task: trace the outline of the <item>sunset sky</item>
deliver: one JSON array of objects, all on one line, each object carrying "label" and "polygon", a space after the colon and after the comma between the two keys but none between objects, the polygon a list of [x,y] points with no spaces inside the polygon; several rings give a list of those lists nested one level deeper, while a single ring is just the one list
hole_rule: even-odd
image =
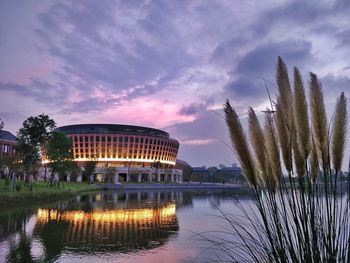
[{"label": "sunset sky", "polygon": [[350,1],[223,1],[197,1],[183,0],[145,1],[137,0],[103,1],[0,0],[0,118],[6,123],[4,128],[16,134],[23,121],[30,116],[46,113],[56,121],[58,126],[81,123],[115,123],[148,126],[163,129],[181,142],[179,157],[194,166],[223,164],[229,165],[237,161],[228,146],[230,142],[223,117],[222,106],[227,98],[245,121],[248,105],[260,112],[268,106],[266,90],[262,78],[269,80],[268,86],[271,93],[276,93],[274,72],[277,56],[282,56],[291,71],[293,66],[298,66],[302,72],[306,85],[309,71],[317,73],[322,82],[328,111],[330,116],[337,98],[343,90],[350,98]]}]

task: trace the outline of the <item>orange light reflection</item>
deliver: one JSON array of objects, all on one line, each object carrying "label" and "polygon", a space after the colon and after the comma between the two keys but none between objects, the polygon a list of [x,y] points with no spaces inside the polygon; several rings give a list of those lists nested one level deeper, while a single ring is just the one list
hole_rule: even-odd
[{"label": "orange light reflection", "polygon": [[61,212],[57,210],[51,209],[38,209],[37,218],[40,223],[45,223],[51,220],[59,220],[79,222],[84,221],[88,221],[92,220],[101,223],[112,223],[135,222],[150,222],[159,217],[160,220],[165,220],[176,215],[176,204],[170,204],[164,207],[152,209],[128,209],[106,210],[98,210],[90,212],[78,211],[65,211]]}]

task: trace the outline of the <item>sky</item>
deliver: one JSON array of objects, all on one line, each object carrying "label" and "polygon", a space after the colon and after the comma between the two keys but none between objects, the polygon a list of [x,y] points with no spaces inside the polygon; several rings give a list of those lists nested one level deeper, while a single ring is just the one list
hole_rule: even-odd
[{"label": "sky", "polygon": [[[58,126],[82,123],[114,123],[147,126],[165,130],[181,144],[178,157],[194,166],[215,166],[219,164],[230,165],[237,162],[232,149],[222,110],[223,105],[228,98],[245,124],[249,105],[259,113],[269,105],[264,79],[268,80],[267,85],[273,97],[276,93],[275,82],[275,68],[278,55],[286,61],[290,74],[295,65],[301,70],[307,87],[309,72],[315,72],[322,81],[327,111],[330,117],[337,98],[343,90],[350,97],[350,1],[290,1],[174,0],[139,0],[101,1],[0,0],[0,118],[6,123],[4,128],[16,134],[26,117],[45,113],[55,120]],[[345,157],[349,159],[349,145]]]}]

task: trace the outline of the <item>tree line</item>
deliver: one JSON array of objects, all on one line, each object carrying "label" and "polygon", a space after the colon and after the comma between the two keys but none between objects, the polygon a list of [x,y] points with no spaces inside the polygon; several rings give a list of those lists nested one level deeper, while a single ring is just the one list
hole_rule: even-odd
[{"label": "tree line", "polygon": [[[85,163],[83,171],[74,160],[73,151],[73,145],[72,140],[63,133],[55,130],[56,126],[56,122],[44,113],[34,117],[32,116],[26,119],[18,132],[17,137],[16,154],[12,155],[6,155],[0,156],[0,167],[5,173],[5,179],[6,185],[9,185],[11,180],[19,180],[24,181],[24,186],[31,190],[35,182],[38,178],[40,168],[43,164],[44,173],[43,178],[51,186],[59,187],[69,173],[70,177],[70,181],[76,181],[78,176],[81,174],[85,180],[89,182],[89,178],[95,169],[96,161],[92,160]],[[0,120],[0,129],[3,129],[4,123]]]}]

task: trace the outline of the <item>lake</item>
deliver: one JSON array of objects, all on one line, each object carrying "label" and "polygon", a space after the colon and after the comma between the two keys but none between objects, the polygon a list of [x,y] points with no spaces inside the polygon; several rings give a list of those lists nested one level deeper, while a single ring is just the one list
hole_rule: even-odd
[{"label": "lake", "polygon": [[209,191],[150,191],[100,192],[78,196],[72,200],[57,202],[50,204],[19,209],[13,208],[0,212],[0,262],[147,262],[151,263],[206,262],[222,252],[214,248],[209,250],[211,243],[205,240],[221,236],[223,228],[229,229],[229,225],[221,216],[220,210],[226,211],[238,216],[243,214],[237,204],[248,206],[253,204],[250,195],[238,190],[232,191],[224,190],[211,190]]}]

